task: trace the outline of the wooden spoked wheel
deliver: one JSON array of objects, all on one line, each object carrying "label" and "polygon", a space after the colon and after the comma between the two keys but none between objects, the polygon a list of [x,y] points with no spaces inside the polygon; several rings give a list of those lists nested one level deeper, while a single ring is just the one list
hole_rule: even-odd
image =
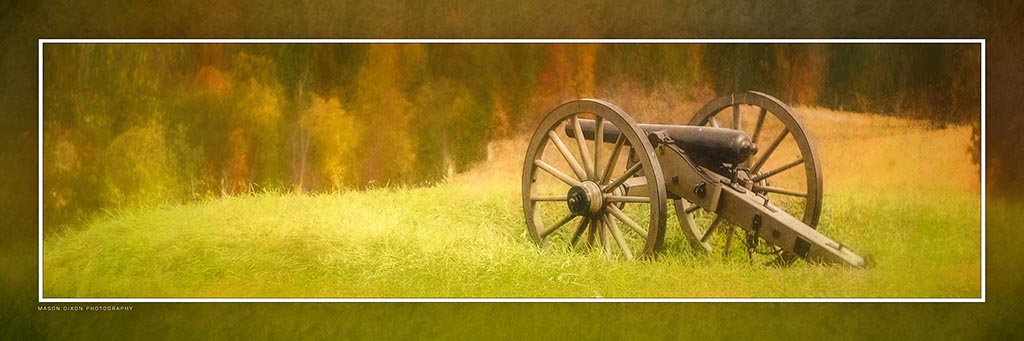
[{"label": "wooden spoked wheel", "polygon": [[[602,249],[608,254],[633,259],[634,255],[653,257],[663,241],[666,216],[666,194],[662,171],[649,139],[630,116],[610,103],[594,99],[579,99],[562,104],[549,113],[531,139],[524,163],[523,178],[523,203],[527,228],[533,240],[541,246],[560,244],[575,249],[585,245]],[[578,119],[596,119],[596,136],[604,136],[603,129],[605,122],[615,126],[621,133],[616,141],[610,142],[599,139],[585,140]],[[641,196],[627,196],[628,187],[640,183],[658,184]],[[630,151],[637,155],[640,162],[628,168],[624,167]]]},{"label": "wooden spoked wheel", "polygon": [[[794,217],[801,217],[802,222],[815,229],[820,216],[822,203],[822,175],[820,163],[813,141],[802,124],[794,116],[792,110],[778,99],[759,92],[747,91],[717,98],[701,108],[690,121],[690,125],[712,126],[741,130],[747,133],[758,147],[759,151],[739,167],[737,178],[742,186],[762,196]],[[692,243],[709,252],[717,248],[723,249],[726,254],[735,247],[733,241],[742,230],[714,214],[683,200],[673,200],[677,216],[685,234]],[[761,243],[759,253],[778,253],[778,248],[769,248],[767,243]],[[756,238],[745,242],[749,252],[757,243]],[[782,255],[784,260],[793,260],[792,255]]]}]

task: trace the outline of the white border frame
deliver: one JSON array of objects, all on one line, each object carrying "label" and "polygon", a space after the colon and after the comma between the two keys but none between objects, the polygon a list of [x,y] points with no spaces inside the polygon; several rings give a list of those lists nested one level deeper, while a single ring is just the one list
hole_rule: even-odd
[{"label": "white border frame", "polygon": [[[665,302],[683,302],[730,303],[735,302],[768,303],[788,302],[801,303],[847,302],[854,303],[876,302],[881,303],[910,302],[933,303],[986,303],[986,96],[986,39],[981,39],[38,39],[38,250],[38,303],[145,303],[162,302],[193,303],[197,302],[226,303],[309,302],[567,302],[631,302],[642,303]],[[844,43],[879,43],[888,44],[911,43],[944,43],[981,44],[981,158],[980,162],[981,178],[981,296],[977,298],[474,298],[50,298],[43,295],[43,121],[43,45],[57,43],[161,43],[165,44],[182,43],[395,43],[823,43],[827,44]]]}]

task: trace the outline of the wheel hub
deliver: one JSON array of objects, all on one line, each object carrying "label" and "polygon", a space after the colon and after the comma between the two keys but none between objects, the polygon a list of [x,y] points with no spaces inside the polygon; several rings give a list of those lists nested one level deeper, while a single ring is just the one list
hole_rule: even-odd
[{"label": "wheel hub", "polygon": [[592,216],[601,212],[604,204],[603,194],[600,187],[594,181],[585,181],[577,185],[571,187],[567,194],[567,204],[570,211],[574,214],[579,215]]}]

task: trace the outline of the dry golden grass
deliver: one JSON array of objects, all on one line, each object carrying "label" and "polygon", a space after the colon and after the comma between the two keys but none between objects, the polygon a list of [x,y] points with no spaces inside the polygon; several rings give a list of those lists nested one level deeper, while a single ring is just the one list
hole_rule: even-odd
[{"label": "dry golden grass", "polygon": [[923,121],[902,119],[861,113],[837,112],[816,108],[799,108],[795,109],[797,115],[807,126],[818,143],[818,149],[825,172],[825,188],[839,191],[870,189],[875,190],[941,193],[950,192],[980,193],[980,168],[972,163],[968,149],[971,130],[970,126],[950,126],[943,128],[933,128],[931,124]]}]

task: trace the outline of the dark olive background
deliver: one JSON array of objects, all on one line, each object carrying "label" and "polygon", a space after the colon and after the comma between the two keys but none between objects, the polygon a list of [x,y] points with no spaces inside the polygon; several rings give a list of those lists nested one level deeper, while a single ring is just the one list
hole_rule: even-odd
[{"label": "dark olive background", "polygon": [[[449,1],[437,2],[353,1],[291,3],[266,1],[164,1],[155,6],[133,1],[88,2],[80,1],[6,2],[0,5],[0,158],[4,173],[0,178],[0,295],[0,332],[18,338],[113,337],[280,337],[405,338],[553,337],[786,338],[893,338],[894,334],[919,337],[1004,338],[1020,333],[1022,300],[1021,251],[1024,235],[1018,223],[1024,206],[1020,192],[1024,173],[1018,170],[1020,151],[1024,146],[1024,116],[1017,113],[1024,108],[1022,54],[1024,5],[1003,0],[982,4],[959,1],[913,1],[886,3],[791,1],[741,3],[720,1],[557,2],[541,1]],[[37,228],[37,41],[44,38],[987,38],[987,174],[1000,174],[987,182],[987,303],[725,303],[474,303],[216,304],[212,303],[134,304],[131,312],[41,312],[37,300],[36,232]]]}]

